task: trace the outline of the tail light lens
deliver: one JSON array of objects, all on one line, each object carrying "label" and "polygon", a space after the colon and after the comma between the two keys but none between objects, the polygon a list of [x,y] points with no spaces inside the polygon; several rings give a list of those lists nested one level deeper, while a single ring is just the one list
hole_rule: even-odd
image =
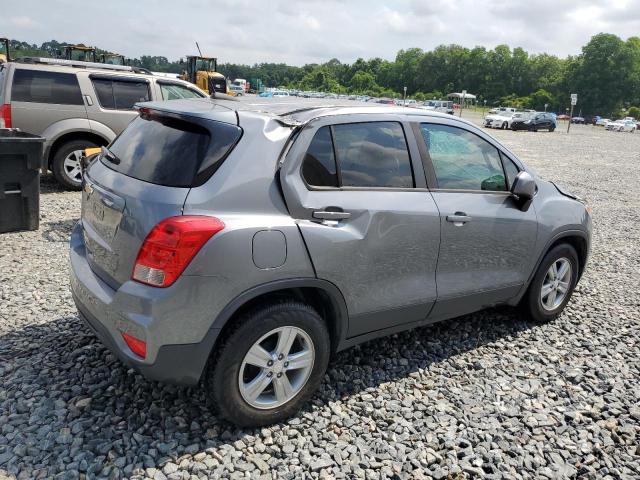
[{"label": "tail light lens", "polygon": [[11,104],[4,104],[0,106],[0,128],[12,128],[11,108]]},{"label": "tail light lens", "polygon": [[174,283],[204,244],[214,235],[224,229],[224,223],[215,217],[201,216],[178,216],[165,219],[156,225],[147,236],[141,247],[136,260],[132,276],[133,280],[156,287],[168,287]]}]

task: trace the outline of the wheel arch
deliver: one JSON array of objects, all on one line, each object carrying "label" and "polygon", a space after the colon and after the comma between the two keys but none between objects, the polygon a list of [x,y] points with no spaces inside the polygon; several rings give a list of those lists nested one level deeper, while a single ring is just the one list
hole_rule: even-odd
[{"label": "wheel arch", "polygon": [[345,300],[339,289],[330,282],[315,278],[298,278],[296,279],[279,280],[260,285],[244,292],[229,303],[216,318],[211,328],[220,331],[211,346],[211,353],[215,350],[216,346],[224,337],[226,332],[242,314],[263,303],[281,301],[286,299],[302,301],[312,306],[325,321],[330,335],[332,353],[338,350],[345,337],[348,330],[348,314]]},{"label": "wheel arch", "polygon": [[82,140],[92,141],[101,146],[108,145],[109,141],[105,137],[90,131],[73,131],[61,135],[54,140],[45,152],[45,157],[47,160],[47,165],[50,169],[54,158],[60,148],[65,144],[71,141]]},{"label": "wheel arch", "polygon": [[573,247],[578,255],[579,264],[578,281],[585,269],[590,247],[589,242],[589,237],[587,233],[581,230],[566,230],[558,233],[551,238],[541,252],[533,268],[527,281],[515,299],[508,303],[513,304],[518,303],[527,291],[541,263],[548,252],[559,244],[566,243]]}]

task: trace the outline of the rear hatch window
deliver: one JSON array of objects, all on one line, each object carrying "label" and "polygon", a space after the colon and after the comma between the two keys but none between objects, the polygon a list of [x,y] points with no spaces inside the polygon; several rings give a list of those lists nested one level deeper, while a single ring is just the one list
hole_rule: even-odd
[{"label": "rear hatch window", "polygon": [[143,113],[124,130],[109,147],[110,155],[102,155],[101,162],[109,168],[133,178],[158,185],[189,188],[201,185],[216,171],[241,137],[242,130],[237,126],[217,121],[173,116],[158,114],[152,113]]}]

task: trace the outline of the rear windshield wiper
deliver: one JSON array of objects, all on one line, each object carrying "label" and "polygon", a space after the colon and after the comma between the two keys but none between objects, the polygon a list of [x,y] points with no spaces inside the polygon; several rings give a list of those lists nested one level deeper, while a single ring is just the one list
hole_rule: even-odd
[{"label": "rear windshield wiper", "polygon": [[101,150],[102,148],[102,157],[112,163],[118,166],[121,162],[121,160],[106,147],[102,145]]}]

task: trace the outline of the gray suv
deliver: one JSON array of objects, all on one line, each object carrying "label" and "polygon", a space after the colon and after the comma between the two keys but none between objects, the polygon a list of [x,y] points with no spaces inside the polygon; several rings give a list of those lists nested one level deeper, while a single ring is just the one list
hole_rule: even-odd
[{"label": "gray suv", "polygon": [[331,354],[367,340],[501,304],[518,305],[535,321],[548,321],[560,315],[585,268],[590,245],[591,221],[589,210],[578,198],[539,178],[510,151],[471,123],[442,113],[387,106],[326,106],[298,108],[284,104],[263,105],[206,99],[142,104],[139,117],[88,167],[83,184],[81,221],[74,227],[70,242],[71,287],[80,315],[95,333],[122,361],[151,379],[189,385],[202,384],[223,417],[239,425],[261,425],[286,419],[303,405],[322,381]]},{"label": "gray suv", "polygon": [[159,76],[147,71],[130,67],[96,63],[42,58],[25,58],[0,65],[0,128],[13,127],[45,137],[44,153],[46,166],[51,170],[59,183],[70,189],[81,189],[81,170],[80,159],[85,148],[108,145],[138,115],[133,107],[137,102],[153,100],[171,100],[180,98],[207,97],[206,93],[194,86],[178,79]]}]

